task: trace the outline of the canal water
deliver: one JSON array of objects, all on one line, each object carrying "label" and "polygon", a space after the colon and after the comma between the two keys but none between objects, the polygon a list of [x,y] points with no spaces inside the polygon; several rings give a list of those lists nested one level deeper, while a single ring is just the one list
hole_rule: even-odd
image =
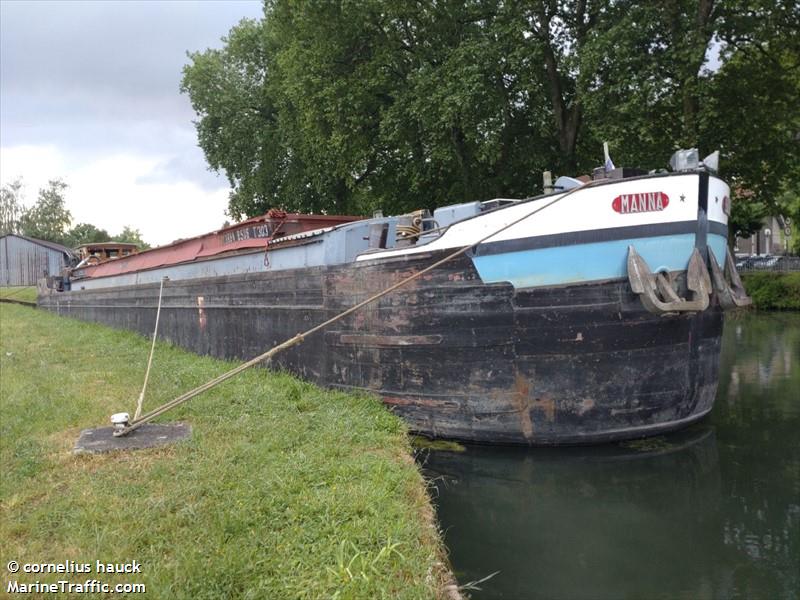
[{"label": "canal water", "polygon": [[469,592],[473,599],[524,599],[800,598],[800,314],[749,314],[727,320],[724,331],[720,386],[712,415],[685,431],[639,441],[584,448],[534,449],[469,446],[462,452],[422,450],[419,457],[434,485],[439,518],[457,580],[463,585],[494,575]]}]

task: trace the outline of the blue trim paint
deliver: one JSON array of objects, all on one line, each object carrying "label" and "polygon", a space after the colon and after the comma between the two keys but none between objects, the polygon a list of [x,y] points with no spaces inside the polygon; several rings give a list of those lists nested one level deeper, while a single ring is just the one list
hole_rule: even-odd
[{"label": "blue trim paint", "polygon": [[722,267],[724,267],[726,257],[727,237],[711,233],[708,234],[708,245],[712,250],[718,264]]},{"label": "blue trim paint", "polygon": [[[685,270],[695,244],[695,233],[640,238],[526,250],[482,256],[474,256],[472,259],[481,278],[486,283],[509,282],[516,288],[534,287],[627,277],[627,250],[629,245],[633,245],[653,271],[667,271]],[[709,233],[708,241],[717,260],[721,265],[725,255],[726,237]]]}]

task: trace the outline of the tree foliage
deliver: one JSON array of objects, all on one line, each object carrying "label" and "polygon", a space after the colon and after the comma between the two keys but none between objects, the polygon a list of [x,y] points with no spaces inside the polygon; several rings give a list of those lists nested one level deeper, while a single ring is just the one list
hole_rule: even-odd
[{"label": "tree foliage", "polygon": [[644,0],[545,0],[531,2],[488,0],[298,2],[269,0],[262,21],[245,20],[232,29],[223,48],[190,54],[181,84],[198,115],[198,139],[212,169],[226,172],[231,185],[229,212],[234,217],[256,215],[273,206],[297,210],[364,213],[377,208],[393,212],[498,196],[525,196],[540,192],[540,171],[547,169],[574,176],[602,163],[602,141],[609,141],[616,164],[662,168],[675,148],[698,147],[702,154],[721,148],[723,175],[750,205],[734,209],[734,227],[744,228],[759,204],[773,211],[777,191],[795,174],[800,163],[796,138],[800,129],[798,102],[798,39],[800,8],[791,0]]},{"label": "tree foliage", "polygon": [[720,148],[725,161],[723,174],[733,189],[734,199],[730,227],[745,237],[760,228],[762,218],[770,214],[787,214],[787,198],[800,194],[800,80],[800,3],[770,0],[732,1],[726,3],[717,33],[720,40],[723,63],[719,71],[709,78],[701,99],[705,110],[701,131],[710,148]]},{"label": "tree foliage", "polygon": [[110,241],[122,242],[125,243],[133,243],[138,245],[140,249],[147,249],[151,247],[143,240],[140,231],[129,226],[125,226],[120,234],[111,237]]},{"label": "tree foliage", "polygon": [[21,233],[21,223],[20,223],[24,208],[22,200],[22,182],[19,178],[9,183],[4,185],[0,189],[0,235],[13,234],[17,234]]},{"label": "tree foliage", "polygon": [[65,241],[65,245],[74,248],[84,244],[104,242],[111,241],[111,237],[107,231],[99,228],[91,224],[85,223],[79,223],[70,229],[66,235]]},{"label": "tree foliage", "polygon": [[72,220],[71,212],[67,209],[65,195],[68,185],[60,179],[50,180],[47,186],[39,190],[36,203],[28,209],[23,204],[23,186],[22,179],[18,178],[0,187],[0,236],[9,233],[21,234],[38,239],[55,242],[74,248],[83,244],[114,241],[119,242],[136,243],[142,250],[150,247],[142,238],[141,231],[126,225],[118,235],[111,236],[106,230],[89,223],[79,223],[67,230]]},{"label": "tree foliage", "polygon": [[140,231],[129,226],[125,226],[119,234],[112,236],[105,229],[101,229],[92,224],[84,223],[80,223],[70,229],[65,238],[65,244],[73,248],[85,244],[109,242],[116,242],[133,243],[138,245],[140,249],[146,249],[151,247],[143,239]]},{"label": "tree foliage", "polygon": [[21,218],[21,230],[24,235],[39,239],[60,243],[66,243],[66,230],[72,219],[70,211],[66,208],[65,193],[68,185],[59,179],[49,180],[47,187],[40,189],[36,203],[29,209],[25,210]]}]

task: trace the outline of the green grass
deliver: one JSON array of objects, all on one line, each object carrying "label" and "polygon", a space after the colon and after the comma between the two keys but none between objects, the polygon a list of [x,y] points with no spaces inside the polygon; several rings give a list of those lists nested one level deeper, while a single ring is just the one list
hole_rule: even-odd
[{"label": "green grass", "polygon": [[26,287],[17,286],[15,287],[0,287],[0,298],[5,298],[29,302],[37,302],[37,290],[35,286],[24,286]]},{"label": "green grass", "polygon": [[800,272],[749,272],[741,275],[746,291],[752,297],[754,307],[758,309],[771,310],[800,310]]},{"label": "green grass", "polygon": [[[285,375],[254,369],[160,418],[160,422],[184,420],[194,427],[191,440],[164,448],[99,455],[75,455],[70,451],[82,428],[107,425],[110,413],[135,409],[150,343],[143,337],[15,305],[0,304],[0,399],[0,540],[1,583],[5,592],[9,576],[4,567],[10,559],[20,563],[140,561],[142,575],[95,576],[108,583],[142,582],[152,598],[430,598],[440,596],[446,574],[441,543],[423,480],[414,463],[405,426],[373,397],[325,391]],[[199,357],[165,344],[157,345],[145,411],[231,368],[233,363]],[[18,582],[57,581],[65,575],[18,575]],[[69,581],[84,581],[84,575],[70,575]]]}]

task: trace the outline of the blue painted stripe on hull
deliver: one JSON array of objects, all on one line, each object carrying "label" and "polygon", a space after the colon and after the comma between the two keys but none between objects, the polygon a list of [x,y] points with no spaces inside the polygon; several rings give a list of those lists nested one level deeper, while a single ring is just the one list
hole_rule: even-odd
[{"label": "blue painted stripe on hull", "polygon": [[719,265],[723,267],[726,257],[727,237],[710,233],[708,234],[708,244],[712,251]]},{"label": "blue painted stripe on hull", "polygon": [[[627,277],[627,247],[632,244],[654,272],[661,270],[685,270],[695,242],[695,234],[661,236],[517,251],[507,253],[473,257],[472,259],[481,278],[485,283],[509,282],[516,288],[523,288],[601,280]],[[719,263],[724,260],[726,240],[722,235],[708,234],[709,243]]]}]

